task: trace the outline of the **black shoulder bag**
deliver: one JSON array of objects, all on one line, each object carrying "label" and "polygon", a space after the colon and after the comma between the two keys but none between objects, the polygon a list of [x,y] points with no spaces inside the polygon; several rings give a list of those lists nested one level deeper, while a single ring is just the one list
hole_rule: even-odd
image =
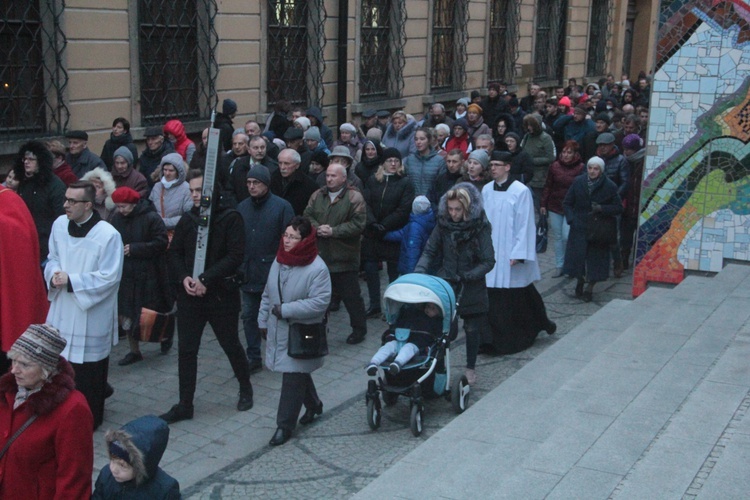
[{"label": "black shoulder bag", "polygon": [[[312,359],[322,357],[327,355],[329,351],[327,341],[327,315],[322,322],[313,324],[293,323],[289,320],[287,353],[289,357],[297,359]],[[277,277],[280,303],[283,304],[282,292],[279,272]]]}]

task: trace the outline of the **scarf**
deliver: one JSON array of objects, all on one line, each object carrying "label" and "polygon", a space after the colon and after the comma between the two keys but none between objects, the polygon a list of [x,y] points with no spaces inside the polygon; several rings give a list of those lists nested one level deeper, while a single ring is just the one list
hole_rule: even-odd
[{"label": "scarf", "polygon": [[171,181],[167,181],[162,175],[162,177],[160,181],[164,188],[165,189],[169,189],[176,184],[179,180],[179,178]]},{"label": "scarf", "polygon": [[588,193],[591,194],[600,184],[604,182],[605,174],[603,171],[598,178],[594,179],[591,179],[587,174],[587,183]]},{"label": "scarf", "polygon": [[89,220],[79,226],[78,224],[71,220],[69,220],[68,229],[68,234],[73,237],[80,238],[84,238],[97,223],[102,220],[98,212],[94,210]]},{"label": "scarf", "polygon": [[42,386],[34,389],[29,390],[23,387],[19,386],[15,397],[14,404],[14,409],[16,409],[28,399],[29,397],[38,392],[42,389]]},{"label": "scarf", "polygon": [[277,261],[282,265],[295,266],[304,266],[308,265],[314,261],[318,254],[318,250],[316,240],[316,231],[314,227],[310,235],[303,239],[289,251],[284,250],[283,239],[280,242],[276,257]]}]

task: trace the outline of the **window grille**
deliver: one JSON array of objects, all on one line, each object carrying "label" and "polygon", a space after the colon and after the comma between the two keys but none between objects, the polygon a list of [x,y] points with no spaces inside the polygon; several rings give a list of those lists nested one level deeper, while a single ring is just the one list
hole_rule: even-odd
[{"label": "window grille", "polygon": [[267,75],[267,96],[268,106],[272,107],[277,101],[284,99],[293,104],[308,105],[320,105],[324,94],[322,79],[324,68],[323,52],[326,40],[323,30],[326,14],[322,0],[268,0],[267,28],[268,32]]},{"label": "window grille", "polygon": [[465,67],[467,59],[466,46],[468,38],[466,31],[466,25],[468,21],[468,6],[466,0],[434,0],[433,12],[431,88],[433,91],[458,90],[463,88],[466,76]]},{"label": "window grille", "polygon": [[68,110],[63,100],[63,91],[69,80],[61,62],[67,42],[60,23],[65,4],[52,0],[0,0],[0,133],[5,140],[50,134],[62,134],[68,122]]},{"label": "window grille", "polygon": [[405,0],[362,0],[361,9],[360,78],[360,99],[400,97],[403,86],[403,69],[405,64],[403,49],[406,37],[405,32],[406,11]]},{"label": "window grille", "polygon": [[593,0],[591,10],[588,53],[587,60],[587,75],[592,76],[600,76],[606,73],[606,57],[611,35],[609,30],[612,22],[611,8],[609,0]]},{"label": "window grille", "polygon": [[191,0],[180,2],[173,0],[138,0],[140,81],[141,85],[141,117],[144,125],[163,123],[169,119],[179,119],[185,121],[210,118],[211,111],[218,103],[215,89],[218,67],[216,56],[218,38],[215,28],[217,9],[215,0]]},{"label": "window grille", "polygon": [[537,20],[535,44],[535,72],[534,81],[551,81],[562,82],[564,69],[565,41],[568,5],[567,0],[539,0],[537,6]]},{"label": "window grille", "polygon": [[515,75],[515,65],[517,58],[517,48],[519,37],[518,25],[520,16],[520,2],[512,0],[492,0],[490,15],[490,35],[488,51],[488,82],[500,82],[513,83]]}]

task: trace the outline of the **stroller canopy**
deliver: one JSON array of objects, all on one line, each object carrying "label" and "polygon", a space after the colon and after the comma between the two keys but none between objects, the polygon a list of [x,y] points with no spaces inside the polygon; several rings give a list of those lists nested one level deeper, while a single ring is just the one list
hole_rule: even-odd
[{"label": "stroller canopy", "polygon": [[448,282],[438,277],[424,274],[413,273],[401,276],[388,286],[384,294],[384,310],[387,322],[392,325],[397,321],[402,305],[407,304],[432,303],[441,309],[443,320],[443,333],[448,333],[455,314],[456,304],[455,295],[451,286]]}]

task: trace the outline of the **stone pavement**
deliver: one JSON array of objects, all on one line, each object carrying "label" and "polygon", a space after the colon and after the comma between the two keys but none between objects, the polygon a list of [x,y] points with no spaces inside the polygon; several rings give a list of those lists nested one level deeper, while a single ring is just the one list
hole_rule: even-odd
[{"label": "stone pavement", "polygon": [[[439,398],[426,404],[423,436],[414,439],[409,429],[408,403],[403,401],[385,410],[381,428],[373,433],[366,424],[364,397],[368,378],[362,368],[377,348],[385,323],[377,319],[368,320],[369,335],[363,344],[349,346],[344,341],[349,332],[348,317],[343,308],[331,317],[330,351],[325,366],[313,374],[324,408],[324,415],[309,428],[299,427],[290,443],[273,449],[267,444],[274,431],[281,377],[266,370],[253,376],[255,407],[246,413],[235,410],[238,388],[228,363],[209,327],[204,336],[200,354],[195,419],[172,425],[169,445],[160,465],[178,480],[187,498],[349,498],[456,418],[449,402]],[[472,405],[598,310],[612,299],[630,300],[630,276],[597,285],[594,303],[584,304],[573,296],[574,280],[548,278],[554,269],[552,245],[550,250],[539,258],[545,278],[536,285],[544,297],[550,317],[558,323],[558,332],[552,337],[542,332],[533,348],[516,355],[499,357],[480,356],[477,369],[479,380],[471,395]],[[161,414],[177,401],[177,375],[176,348],[166,356],[159,356],[157,345],[142,345],[145,361],[124,368],[115,364],[127,351],[127,343],[123,342],[113,350],[110,366],[110,380],[116,391],[105,407],[105,422],[95,435],[95,476],[107,462],[103,433],[143,414]],[[453,373],[462,373],[465,359],[462,333],[451,349]],[[470,410],[461,418],[471,418]],[[362,282],[363,296],[367,293]]]}]

